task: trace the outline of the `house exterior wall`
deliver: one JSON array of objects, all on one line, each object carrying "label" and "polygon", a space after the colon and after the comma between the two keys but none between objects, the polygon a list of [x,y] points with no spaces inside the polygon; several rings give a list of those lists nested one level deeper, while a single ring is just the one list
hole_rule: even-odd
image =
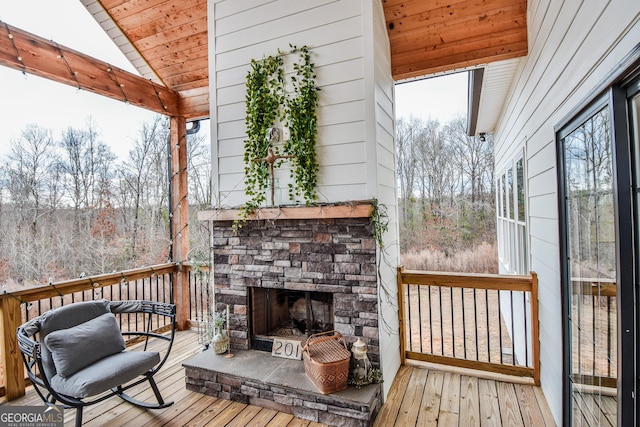
[{"label": "house exterior wall", "polygon": [[[397,310],[390,301],[394,301],[396,289],[395,271],[389,267],[397,265],[399,255],[395,184],[394,116],[393,104],[394,92],[391,74],[389,45],[381,1],[376,0],[275,0],[208,0],[209,32],[209,67],[214,205],[218,208],[239,207],[245,202],[243,150],[245,135],[245,80],[252,60],[289,49],[289,44],[311,47],[319,87],[318,129],[316,150],[319,169],[317,190],[319,203],[331,203],[377,199],[388,208],[390,222],[385,238],[385,255],[389,263],[381,263],[379,286],[383,286],[391,292],[392,299],[380,299],[379,310],[391,328],[380,335],[381,358],[386,396],[399,365],[399,342],[397,332]],[[276,204],[289,204],[285,198],[289,172],[284,164],[276,173]]]},{"label": "house exterior wall", "polygon": [[575,108],[588,100],[599,84],[640,41],[640,10],[636,1],[614,0],[606,2],[584,2],[548,0],[531,0],[528,4],[529,55],[522,59],[508,98],[495,130],[496,171],[499,176],[524,149],[527,196],[527,225],[529,244],[529,267],[539,275],[539,306],[541,354],[541,381],[543,390],[557,423],[562,424],[562,331],[557,190],[554,126],[560,123]]},{"label": "house exterior wall", "polygon": [[[215,158],[214,171],[215,202],[220,207],[236,207],[244,203],[243,145],[245,137],[245,80],[250,67],[250,60],[288,50],[290,44],[299,46],[306,45],[312,48],[312,59],[316,65],[317,82],[320,87],[318,115],[317,157],[319,163],[318,198],[319,203],[369,199],[377,193],[374,168],[376,163],[376,130],[370,131],[374,118],[373,104],[374,92],[370,54],[364,51],[373,36],[370,17],[365,16],[366,8],[372,9],[373,0],[347,1],[311,0],[307,1],[279,0],[275,1],[255,0],[246,1],[210,0],[209,6],[210,24],[210,64],[212,128]],[[277,177],[284,182],[288,176],[287,164],[277,170]],[[275,185],[286,189],[286,182]]]}]

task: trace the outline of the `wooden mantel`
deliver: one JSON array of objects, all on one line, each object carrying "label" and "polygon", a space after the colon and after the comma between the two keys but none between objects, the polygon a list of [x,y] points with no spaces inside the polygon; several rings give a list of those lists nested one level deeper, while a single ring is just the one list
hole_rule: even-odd
[{"label": "wooden mantel", "polygon": [[[295,206],[285,207],[263,208],[259,209],[249,216],[248,220],[320,219],[351,218],[360,218],[372,216],[373,208],[371,202],[354,202],[352,203],[327,205],[307,206]],[[240,209],[213,209],[198,212],[198,220],[203,221],[231,221],[240,219]]]}]

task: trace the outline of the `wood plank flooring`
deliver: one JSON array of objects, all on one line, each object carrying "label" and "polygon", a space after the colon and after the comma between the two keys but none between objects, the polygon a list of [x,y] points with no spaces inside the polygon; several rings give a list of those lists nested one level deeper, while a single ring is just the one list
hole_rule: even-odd
[{"label": "wood plank flooring", "polygon": [[479,378],[464,374],[412,366],[402,366],[394,382],[387,401],[383,406],[373,427],[404,426],[465,426],[490,426],[555,427],[555,423],[544,397],[531,385],[519,384]]},{"label": "wood plank flooring", "polygon": [[[529,385],[515,384],[483,379],[468,375],[412,366],[402,366],[394,382],[390,393],[377,418],[375,427],[406,426],[555,426],[546,403],[539,389]],[[321,427],[325,425],[297,418],[291,415],[273,410],[212,397],[186,390],[182,361],[199,351],[196,332],[191,331],[177,333],[170,359],[155,378],[166,400],[176,402],[171,407],[161,410],[142,410],[114,397],[95,405],[85,408],[83,418],[84,426],[193,426],[240,427],[244,426],[261,427]],[[43,405],[34,390],[28,389],[26,396],[2,405]],[[143,384],[132,389],[130,394],[139,399],[153,401],[153,393],[147,385]],[[66,410],[65,415],[65,425],[73,426],[75,420],[75,410]]]},{"label": "wood plank flooring", "polygon": [[[220,427],[224,426],[287,427],[321,427],[325,425],[297,418],[292,415],[256,406],[233,402],[189,391],[185,389],[184,369],[181,362],[200,351],[196,331],[185,331],[177,333],[170,357],[165,365],[155,377],[165,400],[175,402],[172,406],[159,410],[146,410],[135,407],[115,397],[85,408],[83,414],[83,426],[186,426],[211,426]],[[24,397],[10,402],[2,402],[1,405],[18,405],[41,406],[42,402],[36,392],[30,387]],[[154,402],[153,392],[146,383],[131,389],[129,394],[138,399]],[[73,426],[75,422],[75,410],[69,409],[65,411],[65,426]]]}]

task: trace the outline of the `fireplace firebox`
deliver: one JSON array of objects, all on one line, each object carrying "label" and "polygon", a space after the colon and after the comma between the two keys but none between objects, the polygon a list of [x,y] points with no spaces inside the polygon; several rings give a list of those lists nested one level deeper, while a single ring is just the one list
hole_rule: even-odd
[{"label": "fireplace firebox", "polygon": [[250,288],[251,336],[251,348],[257,350],[272,351],[273,338],[296,339],[302,341],[312,334],[334,330],[333,311],[333,294],[325,292],[300,291],[284,289]]}]

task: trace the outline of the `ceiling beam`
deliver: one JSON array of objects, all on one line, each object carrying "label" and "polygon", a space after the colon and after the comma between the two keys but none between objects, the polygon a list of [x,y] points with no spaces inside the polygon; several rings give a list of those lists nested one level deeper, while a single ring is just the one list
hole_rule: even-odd
[{"label": "ceiling beam", "polygon": [[12,26],[0,21],[0,64],[23,72],[35,75],[144,108],[167,116],[181,116],[179,95],[174,91],[94,58]]}]

